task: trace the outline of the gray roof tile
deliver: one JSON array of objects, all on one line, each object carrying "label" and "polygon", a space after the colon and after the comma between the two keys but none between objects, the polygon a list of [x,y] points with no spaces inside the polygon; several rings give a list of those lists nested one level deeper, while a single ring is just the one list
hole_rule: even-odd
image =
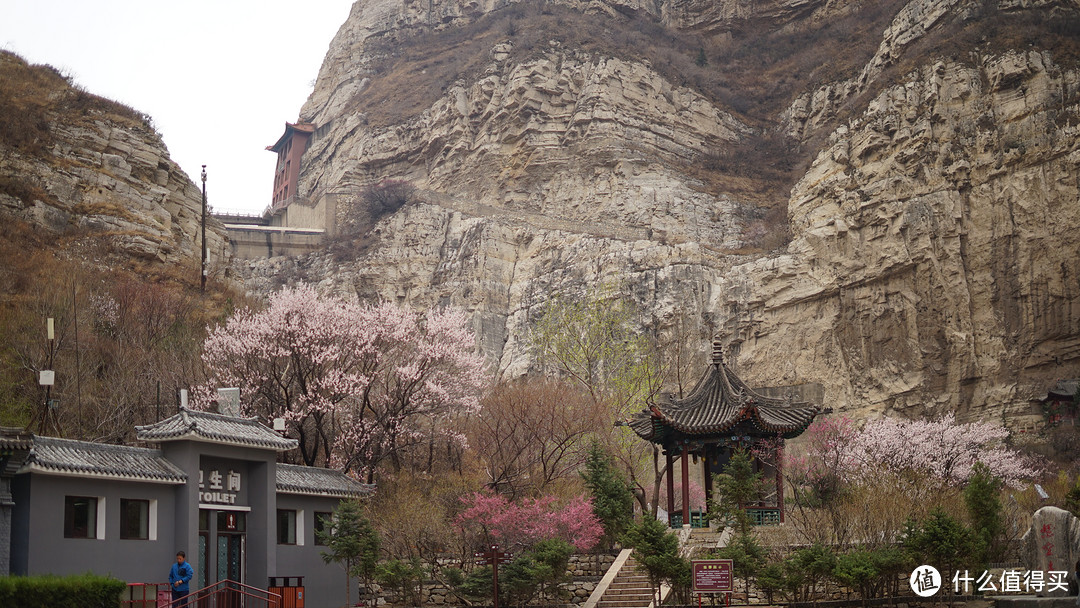
[{"label": "gray roof tile", "polygon": [[376,486],[358,482],[339,471],[323,468],[284,464],[279,463],[276,468],[276,486],[278,491],[284,493],[328,496],[342,498],[363,496],[373,493]]},{"label": "gray roof tile", "polygon": [[720,434],[726,431],[746,420],[764,434],[780,434],[790,438],[799,434],[820,414],[826,411],[814,404],[786,399],[767,397],[751,389],[726,366],[717,354],[712,363],[687,397],[678,400],[666,394],[660,396],[650,408],[633,415],[628,424],[642,438],[655,441],[661,438],[664,427],[688,435]]},{"label": "gray roof tile", "polygon": [[259,422],[254,418],[239,418],[206,412],[184,409],[174,416],[150,425],[136,427],[136,434],[139,440],[159,442],[188,439],[255,447],[283,451],[295,448],[298,444],[297,440],[285,438]]},{"label": "gray roof tile", "polygon": [[31,451],[21,471],[38,471],[46,473],[96,476],[176,484],[186,483],[187,477],[184,472],[162,456],[161,450],[105,444],[46,437],[34,436]]}]

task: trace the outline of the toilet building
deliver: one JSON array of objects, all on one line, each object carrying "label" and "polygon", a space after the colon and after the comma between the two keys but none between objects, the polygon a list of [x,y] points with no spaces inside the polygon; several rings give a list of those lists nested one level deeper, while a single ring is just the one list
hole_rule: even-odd
[{"label": "toilet building", "polygon": [[152,447],[131,447],[35,436],[29,438],[29,451],[11,482],[10,572],[14,574],[71,574],[89,572],[112,575],[133,584],[164,582],[177,550],[184,550],[197,575],[190,586],[194,590],[229,579],[265,589],[272,577],[303,577],[307,607],[342,605],[345,598],[345,575],[340,565],[325,564],[316,531],[324,526],[342,499],[366,496],[374,489],[334,470],[277,463],[280,455],[296,447],[296,440],[286,438],[254,420],[182,409],[176,416],[136,429],[138,438]]}]

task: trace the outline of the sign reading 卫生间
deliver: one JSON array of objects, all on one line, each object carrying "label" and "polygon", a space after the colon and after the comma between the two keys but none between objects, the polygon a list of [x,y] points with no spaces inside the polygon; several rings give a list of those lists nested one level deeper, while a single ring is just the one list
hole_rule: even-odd
[{"label": "sign reading \u536b\u751f\u95f4", "polygon": [[199,473],[199,502],[203,504],[238,505],[246,504],[246,494],[243,481],[243,472],[247,469],[243,464],[235,461],[213,460],[203,458]]},{"label": "sign reading \u536b\u751f\u95f4", "polygon": [[692,560],[692,572],[693,578],[692,591],[696,593],[720,593],[733,591],[733,562],[729,559],[716,559],[712,560]]}]

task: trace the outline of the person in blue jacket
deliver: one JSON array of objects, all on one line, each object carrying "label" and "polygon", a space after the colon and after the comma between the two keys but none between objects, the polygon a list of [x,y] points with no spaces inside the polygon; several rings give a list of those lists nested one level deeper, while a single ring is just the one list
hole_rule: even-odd
[{"label": "person in blue jacket", "polygon": [[186,601],[182,604],[177,602],[179,599],[189,594],[189,582],[193,578],[194,574],[193,568],[186,561],[186,556],[184,551],[179,551],[176,556],[176,563],[172,565],[169,576],[170,587],[172,592],[172,608],[180,608],[186,605]]}]

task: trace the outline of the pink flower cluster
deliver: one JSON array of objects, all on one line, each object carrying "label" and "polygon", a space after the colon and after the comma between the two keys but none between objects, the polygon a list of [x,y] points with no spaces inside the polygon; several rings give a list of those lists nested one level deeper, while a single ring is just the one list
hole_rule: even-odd
[{"label": "pink flower cluster", "polygon": [[788,457],[786,467],[788,474],[811,483],[831,475],[848,480],[884,472],[917,471],[946,482],[966,483],[976,462],[981,462],[989,468],[992,474],[1011,486],[1017,487],[1037,474],[1037,470],[1020,454],[1006,444],[1010,432],[1002,426],[986,422],[957,423],[952,412],[939,420],[917,420],[909,421],[885,418],[869,421],[859,430],[850,419],[841,417],[820,419],[808,428],[802,449]]},{"label": "pink flower cluster", "polygon": [[273,294],[264,310],[239,310],[205,340],[203,357],[209,381],[196,392],[197,402],[207,407],[216,387],[240,387],[244,413],[267,421],[283,417],[292,436],[299,436],[302,455],[307,464],[336,464],[348,470],[368,470],[427,431],[433,422],[458,414],[479,411],[479,392],[486,380],[482,357],[475,353],[475,340],[464,313],[455,309],[432,310],[426,315],[389,303],[366,305],[319,295],[312,286],[302,285]]},{"label": "pink flower cluster", "polygon": [[502,496],[488,492],[477,492],[461,498],[467,508],[456,518],[457,525],[467,532],[471,532],[484,537],[484,542],[497,542],[502,548],[511,550],[526,548],[542,540],[561,539],[571,544],[580,551],[589,550],[597,544],[603,533],[603,528],[600,521],[592,511],[592,499],[580,496],[560,505],[555,497],[550,495],[514,503]]}]

